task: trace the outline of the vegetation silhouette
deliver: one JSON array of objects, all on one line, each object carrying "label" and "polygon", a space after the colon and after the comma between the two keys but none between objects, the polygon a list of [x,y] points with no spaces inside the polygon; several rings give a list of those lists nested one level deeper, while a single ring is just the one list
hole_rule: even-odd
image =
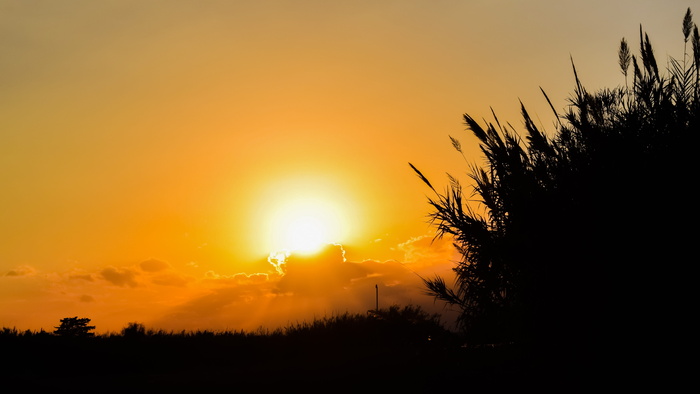
[{"label": "vegetation silhouette", "polygon": [[91,319],[88,318],[68,317],[60,320],[60,326],[56,327],[54,334],[65,337],[90,337],[95,335],[91,331],[95,329],[95,326],[89,326]]},{"label": "vegetation silhouette", "polygon": [[[455,267],[456,280],[452,287],[441,277],[423,278],[429,294],[461,311],[458,322],[470,344],[521,343],[541,349],[571,349],[572,345],[591,353],[616,349],[628,360],[666,342],[669,336],[680,334],[691,306],[688,256],[693,255],[688,226],[695,222],[694,186],[700,111],[700,37],[689,8],[683,19],[684,54],[682,59],[669,58],[666,73],[660,70],[648,35],[640,28],[639,56],[631,54],[627,41],[622,38],[618,55],[625,86],[590,92],[584,87],[572,62],[576,88],[563,115],[557,112],[545,92],[541,90],[556,118],[556,133],[549,135],[538,127],[521,102],[524,135],[496,118],[484,126],[465,113],[464,123],[478,140],[487,165],[469,167],[479,208],[472,206],[458,179],[448,173],[449,185],[445,192],[438,192],[425,175],[409,163],[423,182],[432,190],[430,220],[437,227],[438,237],[451,236],[462,257]],[[454,148],[464,156],[460,141],[450,136]]]},{"label": "vegetation silhouette", "polygon": [[7,362],[0,375],[10,378],[26,391],[38,391],[66,387],[76,387],[71,391],[130,392],[149,392],[153,390],[189,391],[227,388],[235,391],[247,387],[265,391],[270,389],[303,390],[307,392],[326,392],[331,389],[343,392],[365,391],[369,387],[415,392],[429,392],[450,387],[455,373],[470,379],[473,387],[490,387],[507,382],[503,378],[520,372],[521,364],[511,362],[512,357],[495,357],[491,354],[462,348],[456,334],[443,326],[438,315],[430,315],[417,306],[394,306],[364,314],[345,313],[294,324],[271,330],[261,328],[254,331],[185,331],[177,332],[149,329],[140,323],[131,322],[118,333],[107,333],[77,339],[43,331],[35,332],[6,328],[0,331],[0,347]]}]

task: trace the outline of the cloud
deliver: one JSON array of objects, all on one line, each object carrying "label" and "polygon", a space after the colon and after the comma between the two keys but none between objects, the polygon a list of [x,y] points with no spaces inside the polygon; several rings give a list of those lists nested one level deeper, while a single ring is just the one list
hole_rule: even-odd
[{"label": "cloud", "polygon": [[94,302],[94,297],[93,297],[89,295],[82,295],[79,297],[79,301],[82,302],[88,303],[89,302]]},{"label": "cloud", "polygon": [[340,288],[350,285],[352,280],[366,276],[368,272],[359,264],[346,261],[344,248],[340,245],[327,245],[321,252],[311,255],[289,255],[284,264],[284,273],[277,286],[277,292],[323,296]]},{"label": "cloud", "polygon": [[155,259],[149,259],[141,262],[139,266],[143,271],[150,272],[157,272],[171,268],[169,263]]},{"label": "cloud", "polygon": [[378,294],[379,308],[385,308],[391,305],[418,305],[430,313],[444,313],[443,304],[435,303],[433,298],[425,294],[425,288],[416,269],[431,273],[428,260],[432,256],[437,257],[436,266],[444,269],[450,264],[443,254],[447,249],[432,254],[423,248],[433,248],[428,239],[416,238],[403,244],[413,257],[420,256],[420,262],[404,263],[392,260],[386,261],[367,260],[358,262],[349,259],[342,245],[328,245],[321,252],[314,254],[291,254],[275,255],[268,273],[221,275],[209,270],[203,283],[209,284],[209,291],[174,308],[154,322],[158,328],[177,330],[188,329],[235,329],[254,330],[262,326],[270,329],[298,322],[345,312],[362,313],[375,308]]},{"label": "cloud", "polygon": [[[341,313],[364,313],[376,306],[378,289],[379,308],[395,305],[417,305],[431,313],[441,313],[447,321],[442,304],[426,294],[421,278],[440,273],[449,282],[448,274],[453,265],[449,243],[440,244],[430,243],[430,237],[417,237],[396,245],[396,250],[403,251],[406,260],[353,260],[354,249],[332,243],[316,254],[283,253],[249,266],[252,272],[221,273],[213,270],[194,270],[183,262],[184,273],[164,261],[152,259],[125,266],[110,266],[91,272],[75,269],[62,273],[38,273],[30,266],[19,266],[5,273],[7,286],[16,295],[20,290],[27,298],[48,306],[42,297],[51,296],[50,301],[67,306],[59,314],[68,313],[78,305],[100,324],[100,329],[116,329],[129,321],[140,320],[154,328],[177,331],[202,329],[223,330],[255,330],[261,327],[272,329]],[[24,276],[31,280],[11,280],[11,276]],[[104,286],[103,280],[114,286]],[[198,271],[200,277],[190,276]]]},{"label": "cloud", "polygon": [[263,283],[269,281],[270,275],[266,273],[260,273],[250,274],[240,273],[235,275],[234,276],[234,280],[239,284],[258,284]]},{"label": "cloud", "polygon": [[156,327],[168,330],[221,329],[244,329],[253,330],[266,323],[269,310],[268,305],[270,301],[272,292],[272,284],[267,281],[260,281],[259,276],[253,274],[250,278],[258,278],[258,281],[242,282],[236,282],[235,278],[219,276],[218,280],[210,276],[207,282],[220,281],[219,286],[209,290],[204,294],[193,298],[167,312],[159,319],[153,323]]},{"label": "cloud", "polygon": [[119,267],[108,267],[100,271],[101,277],[116,286],[134,288],[138,286],[143,286],[149,283],[155,284],[160,286],[183,287],[196,280],[193,277],[176,272],[169,263],[155,259],[150,259],[141,262],[137,266]]},{"label": "cloud", "polygon": [[23,276],[32,276],[36,274],[37,270],[34,268],[30,266],[26,265],[22,265],[17,267],[6,272],[5,276],[16,276],[14,277]]},{"label": "cloud", "polygon": [[398,249],[404,252],[404,261],[412,264],[432,266],[444,262],[451,263],[459,258],[458,257],[456,250],[452,243],[452,240],[446,237],[442,238],[435,238],[430,235],[424,235],[412,238],[398,245]]},{"label": "cloud", "polygon": [[84,274],[80,273],[82,274],[73,274],[69,275],[68,279],[81,280],[91,282],[95,281],[94,280],[94,278],[92,274]]},{"label": "cloud", "polygon": [[117,286],[124,287],[136,287],[138,284],[136,280],[137,274],[135,271],[129,268],[122,268],[120,269],[112,267],[104,268],[100,273],[103,278],[109,282]]},{"label": "cloud", "polygon": [[205,279],[211,283],[222,284],[243,284],[260,283],[265,282],[269,279],[270,275],[267,273],[252,273],[254,274],[239,273],[232,275],[222,275],[210,270],[205,273]]},{"label": "cloud", "polygon": [[157,275],[151,278],[151,282],[158,285],[167,286],[183,287],[194,280],[193,278],[186,276],[174,273],[167,273],[163,274]]}]

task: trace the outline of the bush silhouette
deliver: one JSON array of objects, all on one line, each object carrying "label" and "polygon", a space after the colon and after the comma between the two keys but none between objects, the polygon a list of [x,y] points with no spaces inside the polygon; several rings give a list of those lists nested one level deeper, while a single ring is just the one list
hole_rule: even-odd
[{"label": "bush silhouette", "polygon": [[[659,70],[649,37],[640,29],[640,56],[632,55],[625,38],[620,43],[619,62],[626,85],[593,93],[586,90],[573,67],[576,87],[565,114],[559,114],[542,91],[557,119],[556,132],[551,136],[536,126],[523,104],[521,109],[525,131],[522,136],[509,124],[503,125],[493,113],[494,121],[483,126],[468,114],[463,115],[467,127],[478,139],[487,165],[471,167],[470,175],[482,210],[470,206],[458,178],[449,175],[449,186],[445,192],[438,192],[424,174],[411,164],[413,169],[434,194],[429,199],[438,236],[451,236],[462,257],[455,267],[456,281],[452,287],[441,277],[424,278],[428,293],[460,310],[459,324],[471,343],[526,343],[556,347],[558,343],[607,344],[662,342],[663,337],[680,325],[678,317],[688,315],[690,300],[686,256],[691,255],[691,233],[686,229],[696,216],[694,196],[695,160],[700,118],[700,38],[689,8],[683,20],[682,31],[686,48],[681,61],[670,57],[667,73]],[[460,140],[450,137],[455,150],[462,153]]]},{"label": "bush silhouette", "polygon": [[71,317],[73,318],[65,318],[60,320],[61,324],[55,329],[54,334],[64,337],[91,337],[95,334],[89,331],[95,330],[95,326],[90,326],[88,325],[91,320],[92,319],[86,318]]},{"label": "bush silhouette", "polygon": [[130,322],[121,331],[122,336],[130,338],[134,338],[145,337],[147,332],[145,327],[143,324],[136,322]]}]

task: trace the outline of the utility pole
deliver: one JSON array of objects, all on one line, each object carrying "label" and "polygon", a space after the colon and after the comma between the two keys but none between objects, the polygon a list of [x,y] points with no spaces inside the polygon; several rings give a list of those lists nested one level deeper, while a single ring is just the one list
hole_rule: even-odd
[{"label": "utility pole", "polygon": [[376,302],[375,311],[379,312],[378,311],[379,309],[378,306],[378,286],[379,285],[375,284],[375,304]]}]

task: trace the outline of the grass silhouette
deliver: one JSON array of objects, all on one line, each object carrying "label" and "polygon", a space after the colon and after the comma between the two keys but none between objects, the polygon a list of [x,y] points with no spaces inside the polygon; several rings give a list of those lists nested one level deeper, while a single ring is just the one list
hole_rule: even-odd
[{"label": "grass silhouette", "polygon": [[12,378],[23,391],[47,390],[65,387],[94,392],[186,391],[255,388],[259,390],[282,389],[302,389],[307,392],[329,391],[356,392],[372,387],[411,392],[427,392],[450,387],[455,376],[469,378],[473,387],[509,384],[513,376],[525,376],[533,371],[515,348],[465,349],[457,333],[447,330],[436,315],[430,315],[417,306],[394,306],[362,314],[344,313],[270,330],[262,328],[252,331],[169,331],[149,329],[139,323],[130,323],[119,333],[96,334],[92,337],[62,337],[42,330],[34,331],[3,328],[0,332],[0,343],[6,363],[1,375]]}]

